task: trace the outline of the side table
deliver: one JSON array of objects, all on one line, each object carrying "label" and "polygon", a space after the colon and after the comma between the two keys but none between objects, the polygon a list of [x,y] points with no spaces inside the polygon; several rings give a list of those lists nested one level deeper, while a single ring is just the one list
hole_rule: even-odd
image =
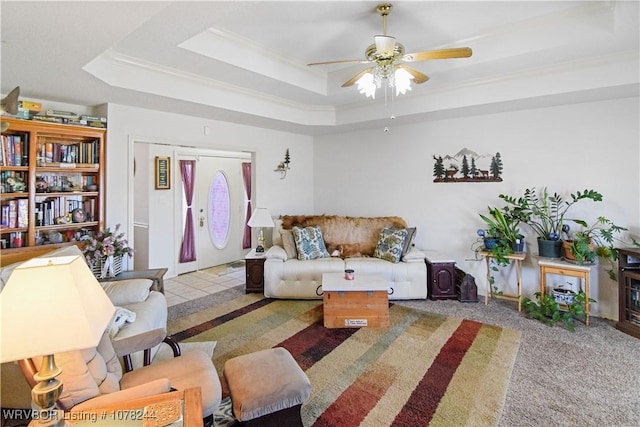
[{"label": "side table", "polygon": [[455,260],[436,251],[425,250],[427,267],[427,286],[428,296],[430,300],[457,299],[455,267]]},{"label": "side table", "polygon": [[124,271],[111,278],[99,279],[99,281],[108,281],[132,279],[149,279],[153,281],[152,290],[160,292],[164,294],[164,285],[163,278],[168,270],[167,268],[157,268],[159,269],[139,270],[134,270]]},{"label": "side table", "polygon": [[264,264],[266,260],[265,253],[256,253],[254,249],[245,256],[246,287],[246,293],[264,293]]},{"label": "side table", "polygon": [[514,263],[517,277],[517,295],[513,295],[503,294],[494,296],[494,292],[490,282],[491,280],[491,273],[490,258],[493,258],[493,253],[489,251],[481,251],[480,254],[485,257],[487,269],[487,289],[485,295],[485,305],[488,304],[489,297],[494,297],[518,301],[518,311],[521,312],[522,300],[522,262],[526,257],[526,253],[515,253],[505,256],[506,259]]},{"label": "side table", "polygon": [[547,274],[552,274],[570,277],[580,278],[584,284],[584,291],[586,299],[585,310],[585,324],[589,325],[590,310],[589,293],[589,278],[591,270],[591,266],[587,265],[580,265],[557,260],[538,259],[538,263],[540,271],[540,289],[541,297],[545,296],[547,284],[546,280]]}]

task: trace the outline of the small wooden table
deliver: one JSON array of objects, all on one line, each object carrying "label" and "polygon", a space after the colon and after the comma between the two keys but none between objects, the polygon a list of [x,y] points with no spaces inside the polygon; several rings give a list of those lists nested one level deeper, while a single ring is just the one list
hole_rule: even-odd
[{"label": "small wooden table", "polygon": [[[502,294],[500,295],[496,294],[495,297],[511,300],[517,300],[518,304],[518,311],[521,312],[522,300],[522,262],[526,257],[526,253],[515,253],[505,256],[506,259],[514,263],[517,277],[517,295]],[[485,295],[485,305],[488,304],[489,297],[494,297],[493,289],[491,286],[491,273],[490,258],[494,258],[493,253],[489,251],[481,251],[480,254],[485,257],[487,268],[487,289]]]},{"label": "small wooden table", "polygon": [[344,280],[344,273],[323,273],[322,278],[324,325],[327,328],[362,327],[366,326],[379,327],[388,327],[389,323],[388,283],[381,274],[360,274],[356,272],[354,280]]},{"label": "small wooden table", "polygon": [[584,284],[584,291],[586,299],[585,310],[585,324],[589,325],[590,310],[589,293],[589,278],[591,270],[591,266],[587,265],[580,265],[563,261],[546,259],[539,259],[538,263],[540,271],[540,288],[541,298],[545,295],[547,286],[546,281],[546,275],[551,274],[578,278],[582,280]]},{"label": "small wooden table", "polygon": [[245,269],[246,287],[245,293],[264,293],[264,266],[266,259],[266,252],[256,253],[254,248],[245,257]]}]

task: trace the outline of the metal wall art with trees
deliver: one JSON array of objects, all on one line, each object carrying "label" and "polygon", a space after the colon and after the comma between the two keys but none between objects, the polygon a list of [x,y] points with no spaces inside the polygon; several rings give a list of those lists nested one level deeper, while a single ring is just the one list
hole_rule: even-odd
[{"label": "metal wall art with trees", "polygon": [[454,155],[438,156],[433,156],[435,161],[433,174],[434,178],[434,182],[440,183],[457,182],[502,182],[503,165],[501,156],[499,152],[494,155],[486,153],[482,154],[478,154],[468,148],[464,148]]}]

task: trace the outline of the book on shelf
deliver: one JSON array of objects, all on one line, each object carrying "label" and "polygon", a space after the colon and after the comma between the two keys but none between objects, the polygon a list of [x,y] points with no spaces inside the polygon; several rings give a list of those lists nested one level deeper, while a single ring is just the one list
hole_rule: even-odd
[{"label": "book on shelf", "polygon": [[19,104],[18,105],[19,109],[21,109],[34,112],[38,112],[42,111],[42,104],[39,102],[24,100],[19,100]]},{"label": "book on shelf", "polygon": [[106,124],[107,123],[107,119],[106,117],[87,115],[82,115],[81,114],[80,119],[84,120],[89,121],[101,122]]},{"label": "book on shelf", "polygon": [[51,109],[47,109],[46,114],[46,116],[50,117],[54,117],[72,119],[79,119],[79,114],[74,112],[68,111],[59,110]]},{"label": "book on shelf", "polygon": [[9,205],[2,205],[0,208],[0,228],[8,228],[9,226],[9,209],[10,209]]},{"label": "book on shelf", "polygon": [[68,118],[58,117],[48,116],[44,115],[41,115],[37,114],[39,115],[34,115],[32,118],[33,120],[47,122],[54,123],[67,124],[68,122]]},{"label": "book on shelf", "polygon": [[2,135],[2,140],[0,146],[0,165],[5,166],[24,166],[28,165],[28,140],[27,135]]},{"label": "book on shelf", "polygon": [[24,228],[28,227],[28,199],[18,199],[17,208],[17,228]]},{"label": "book on shelf", "polygon": [[87,125],[90,127],[106,129],[107,127],[107,122],[97,121],[88,121]]},{"label": "book on shelf", "polygon": [[13,199],[15,200],[9,200],[8,205],[9,206],[8,225],[9,228],[17,228],[18,208],[17,200]]},{"label": "book on shelf", "polygon": [[100,120],[91,120],[85,119],[81,117],[59,116],[45,115],[37,114],[30,117],[32,120],[55,123],[64,124],[69,124],[73,125],[90,127],[103,129],[107,129],[107,123],[106,118],[97,118]]},{"label": "book on shelf", "polygon": [[67,144],[48,142],[39,146],[40,158],[44,159],[45,165],[49,167],[88,168],[97,168],[99,161],[99,143],[97,139],[93,141],[83,142],[76,144]]}]

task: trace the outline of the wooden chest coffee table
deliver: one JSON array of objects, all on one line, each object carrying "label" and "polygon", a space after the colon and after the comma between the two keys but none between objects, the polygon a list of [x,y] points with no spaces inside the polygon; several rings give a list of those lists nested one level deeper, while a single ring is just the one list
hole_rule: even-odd
[{"label": "wooden chest coffee table", "polygon": [[355,280],[344,280],[344,273],[324,273],[322,277],[324,324],[325,328],[341,328],[370,326],[375,327],[389,327],[388,284],[381,274],[355,274]]}]

